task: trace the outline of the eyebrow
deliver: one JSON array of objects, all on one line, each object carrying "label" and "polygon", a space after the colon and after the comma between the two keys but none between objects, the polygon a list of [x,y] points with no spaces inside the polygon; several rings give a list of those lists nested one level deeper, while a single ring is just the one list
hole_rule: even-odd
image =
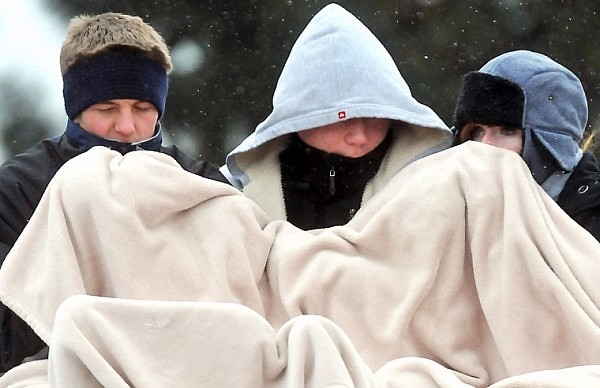
[{"label": "eyebrow", "polygon": [[99,102],[92,105],[116,105],[118,104],[110,101],[101,101],[103,102]]}]

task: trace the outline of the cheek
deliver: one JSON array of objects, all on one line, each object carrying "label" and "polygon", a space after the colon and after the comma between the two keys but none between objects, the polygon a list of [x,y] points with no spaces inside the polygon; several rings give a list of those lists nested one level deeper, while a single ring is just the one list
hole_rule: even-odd
[{"label": "cheek", "polygon": [[158,119],[158,115],[158,113],[150,114],[142,115],[136,119],[136,130],[141,137],[145,138],[149,138],[153,136],[156,126]]},{"label": "cheek", "polygon": [[368,132],[368,143],[370,150],[372,150],[376,148],[385,138],[389,130],[389,128],[385,127],[387,128],[379,128],[373,129]]},{"label": "cheek", "polygon": [[338,148],[344,141],[343,136],[343,132],[333,130],[329,129],[309,130],[298,132],[300,138],[307,144],[317,149],[327,152],[338,152]]},{"label": "cheek", "polygon": [[95,115],[88,115],[82,117],[79,121],[79,125],[88,132],[100,137],[104,138],[108,136],[111,130],[112,124],[109,120],[103,119]]},{"label": "cheek", "polygon": [[518,144],[516,147],[516,152],[520,155],[522,155],[523,151],[523,146],[522,144]]},{"label": "cheek", "polygon": [[373,132],[373,141],[377,143],[376,145],[380,144],[385,138],[389,130],[390,130],[389,127],[382,127],[384,128],[379,128],[374,131]]},{"label": "cheek", "polygon": [[146,134],[150,137],[154,134],[156,127],[157,120],[148,120],[145,127],[146,131]]},{"label": "cheek", "polygon": [[516,137],[515,138],[511,138],[507,148],[508,148],[520,154],[522,154],[522,141],[520,138]]},{"label": "cheek", "polygon": [[340,134],[331,133],[322,137],[319,142],[319,148],[324,151],[332,153],[343,153],[344,148],[346,143],[344,136]]}]

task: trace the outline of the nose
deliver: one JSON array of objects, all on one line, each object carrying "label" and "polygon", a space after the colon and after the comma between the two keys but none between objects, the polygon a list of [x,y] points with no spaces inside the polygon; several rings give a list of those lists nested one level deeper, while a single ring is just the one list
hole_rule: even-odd
[{"label": "nose", "polygon": [[502,140],[497,134],[491,133],[486,133],[482,139],[482,143],[489,145],[495,146],[502,147]]},{"label": "nose", "polygon": [[119,113],[115,122],[114,129],[118,134],[126,136],[130,135],[135,132],[135,124],[133,115],[131,111],[121,110]]},{"label": "nose", "polygon": [[367,140],[367,123],[365,119],[361,118],[357,118],[348,120],[346,126],[347,130],[346,137],[346,143],[353,145],[359,145],[364,144]]},{"label": "nose", "polygon": [[490,132],[486,130],[482,135],[481,140],[482,143],[487,144],[492,144],[493,140],[492,136]]}]

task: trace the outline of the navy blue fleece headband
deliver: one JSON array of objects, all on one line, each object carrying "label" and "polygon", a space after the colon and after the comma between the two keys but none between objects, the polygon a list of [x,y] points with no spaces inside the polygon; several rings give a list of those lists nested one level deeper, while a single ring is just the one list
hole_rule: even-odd
[{"label": "navy blue fleece headband", "polygon": [[63,93],[66,112],[69,118],[73,119],[85,109],[94,104],[114,99],[133,99],[146,101],[151,103],[157,108],[160,118],[164,112],[168,87],[168,76],[166,70],[157,62],[139,54],[127,53],[108,53],[84,58],[70,68],[63,78]]}]

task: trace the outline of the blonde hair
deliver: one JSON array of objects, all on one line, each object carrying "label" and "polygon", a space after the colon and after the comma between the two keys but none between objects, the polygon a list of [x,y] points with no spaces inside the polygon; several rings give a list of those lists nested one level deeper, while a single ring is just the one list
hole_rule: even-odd
[{"label": "blonde hair", "polygon": [[591,132],[590,132],[588,136],[586,136],[582,142],[581,148],[584,151],[592,150],[596,144],[597,142],[596,135],[597,131],[595,130]]},{"label": "blonde hair", "polygon": [[161,35],[148,24],[143,21],[140,17],[111,12],[97,15],[82,15],[72,18],[69,24],[66,37],[62,45],[60,55],[60,64],[62,76],[76,63],[82,58],[105,52],[117,50],[130,49],[137,51],[151,59],[157,61],[169,74],[173,68],[168,48]]}]

